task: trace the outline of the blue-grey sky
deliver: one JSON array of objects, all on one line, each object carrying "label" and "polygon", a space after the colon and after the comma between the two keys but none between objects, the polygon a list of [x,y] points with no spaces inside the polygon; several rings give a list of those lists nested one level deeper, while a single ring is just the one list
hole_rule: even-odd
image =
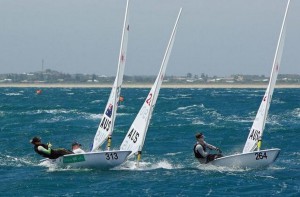
[{"label": "blue-grey sky", "polygon": [[[203,73],[210,75],[227,76],[234,74],[256,74],[269,76],[287,0],[131,0],[129,10],[130,28],[125,75],[156,75],[158,71],[174,24],[180,7],[183,8],[173,49],[167,70],[167,75],[184,75],[188,72],[199,75]],[[126,0],[4,0],[0,0],[0,73],[20,73],[42,70],[42,59],[44,59],[44,68],[47,68],[67,73],[83,73],[114,76],[116,72]],[[280,73],[285,74],[300,74],[300,0],[292,0],[287,18],[287,32]]]}]

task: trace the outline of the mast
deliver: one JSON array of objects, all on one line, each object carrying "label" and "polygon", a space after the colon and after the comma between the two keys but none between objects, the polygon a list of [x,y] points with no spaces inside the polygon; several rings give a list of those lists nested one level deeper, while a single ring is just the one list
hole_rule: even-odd
[{"label": "mast", "polygon": [[128,38],[129,29],[128,14],[129,0],[127,0],[124,20],[121,41],[118,64],[118,68],[115,80],[109,97],[108,101],[98,128],[94,138],[93,144],[92,151],[97,151],[103,143],[107,140],[108,140],[107,149],[110,149],[111,143],[111,136],[113,132],[115,121],[118,104],[122,84],[123,80],[124,71],[125,67]]},{"label": "mast", "polygon": [[138,159],[137,166],[141,157],[141,153],[145,140],[148,128],[154,107],[156,103],[161,85],[163,80],[168,62],[174,42],[177,28],[178,21],[180,17],[182,8],[180,10],[178,16],[171,35],[160,69],[154,84],[153,85],[139,112],[136,117],[128,131],[120,147],[121,150],[128,150],[132,151],[128,158],[138,153]]},{"label": "mast", "polygon": [[281,28],[277,45],[273,62],[271,74],[269,83],[264,96],[261,103],[254,121],[249,133],[247,140],[243,149],[243,153],[250,152],[254,151],[257,147],[259,151],[260,150],[261,142],[269,109],[272,98],[272,96],[275,86],[278,74],[282,56],[284,44],[286,28],[285,24],[286,18],[288,12],[290,0],[288,0]]}]

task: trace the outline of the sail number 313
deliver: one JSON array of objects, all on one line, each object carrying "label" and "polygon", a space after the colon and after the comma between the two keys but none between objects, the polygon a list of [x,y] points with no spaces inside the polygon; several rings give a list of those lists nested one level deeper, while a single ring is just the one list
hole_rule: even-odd
[{"label": "sail number 313", "polygon": [[107,160],[117,160],[118,158],[118,157],[117,153],[105,153],[106,159]]},{"label": "sail number 313", "polygon": [[256,159],[256,160],[267,159],[267,153],[265,152],[257,152],[259,153],[255,153]]}]

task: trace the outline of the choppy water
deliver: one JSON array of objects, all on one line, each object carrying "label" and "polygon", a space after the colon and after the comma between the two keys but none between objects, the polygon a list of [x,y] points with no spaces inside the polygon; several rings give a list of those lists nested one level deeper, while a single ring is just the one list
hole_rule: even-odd
[{"label": "choppy water", "polygon": [[[71,143],[76,140],[83,144],[83,148],[88,149],[91,143],[108,98],[110,89],[76,89],[44,88],[42,95],[36,95],[34,88],[0,88],[0,137],[1,141],[0,158],[0,196],[180,196],[300,196],[300,152],[299,148],[300,116],[300,89],[275,89],[272,103],[263,140],[262,148],[281,148],[281,154],[274,164],[266,169],[253,170],[229,169],[201,165],[194,159],[192,149],[195,141],[194,134],[198,131],[204,132],[208,142],[222,148],[225,155],[241,151],[264,92],[262,89],[162,89],[156,105],[148,132],[143,152],[141,165],[140,169],[134,168],[134,161],[128,161],[123,165],[114,169],[104,171],[87,169],[66,169],[52,168],[39,162],[41,157],[34,153],[32,146],[29,142],[30,138],[36,135],[41,136],[44,142],[50,141],[54,147],[61,147],[70,148]],[[150,89],[123,89],[122,94],[125,100],[119,109],[113,139],[113,147],[118,148]]]}]

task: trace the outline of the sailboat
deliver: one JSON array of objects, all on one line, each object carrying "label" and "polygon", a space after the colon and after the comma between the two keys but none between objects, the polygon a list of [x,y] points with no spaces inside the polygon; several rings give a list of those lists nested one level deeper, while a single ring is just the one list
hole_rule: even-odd
[{"label": "sailboat", "polygon": [[275,86],[280,65],[283,49],[286,29],[285,24],[286,17],[288,12],[290,0],[288,0],[281,29],[273,63],[271,74],[268,86],[264,95],[256,116],[243,149],[243,153],[226,156],[216,159],[209,163],[218,166],[234,167],[247,168],[260,168],[268,166],[274,162],[277,158],[281,150],[277,148],[261,150],[262,138],[268,113],[272,98],[272,96]]},{"label": "sailboat", "polygon": [[[114,167],[119,165],[123,163],[131,152],[127,150],[116,150],[110,151],[111,137],[113,132],[116,115],[120,94],[122,84],[125,65],[129,30],[128,13],[129,0],[127,0],[121,43],[120,51],[119,55],[118,68],[116,76],[109,98],[105,109],[93,141],[93,146],[91,152],[84,153],[78,154],[73,154],[65,155],[56,159],[51,161],[61,166],[79,167],[88,168],[97,168],[106,169]],[[101,151],[101,146],[107,141],[107,150]]]},{"label": "sailboat", "polygon": [[141,157],[142,149],[143,148],[147,132],[155,105],[157,100],[162,83],[164,75],[165,75],[166,69],[172,49],[174,42],[177,29],[177,25],[181,14],[182,8],[180,8],[171,36],[165,53],[163,59],[159,72],[155,81],[139,112],[136,117],[128,131],[120,147],[120,150],[131,151],[130,155],[127,157],[129,158],[137,154],[137,165]]}]

